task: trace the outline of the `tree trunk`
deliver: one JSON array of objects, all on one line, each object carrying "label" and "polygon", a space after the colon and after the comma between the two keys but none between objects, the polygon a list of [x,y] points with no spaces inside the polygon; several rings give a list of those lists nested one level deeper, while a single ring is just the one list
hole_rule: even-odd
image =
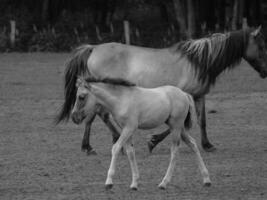
[{"label": "tree trunk", "polygon": [[241,25],[242,25],[244,14],[244,0],[239,0],[239,7],[238,20],[238,24]]},{"label": "tree trunk", "polygon": [[192,0],[187,0],[187,15],[188,25],[188,29],[187,34],[188,32],[188,37],[191,38],[195,36],[195,11],[194,7],[195,8]]},{"label": "tree trunk", "polygon": [[232,30],[237,30],[237,24],[238,16],[238,12],[239,0],[234,0],[233,7],[233,13],[232,22],[231,26]]},{"label": "tree trunk", "polygon": [[174,7],[176,19],[178,23],[180,31],[180,35],[182,39],[187,38],[186,21],[186,19],[184,11],[185,5],[183,0],[173,0]]},{"label": "tree trunk", "polygon": [[42,19],[44,22],[47,21],[48,17],[48,10],[49,4],[49,0],[43,0],[42,9]]}]

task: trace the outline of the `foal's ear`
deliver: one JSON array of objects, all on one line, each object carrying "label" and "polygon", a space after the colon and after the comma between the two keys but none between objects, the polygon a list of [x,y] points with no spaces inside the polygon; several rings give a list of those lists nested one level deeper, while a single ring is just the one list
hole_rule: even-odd
[{"label": "foal's ear", "polygon": [[261,24],[259,27],[254,30],[251,34],[255,37],[258,36],[258,35],[261,31],[262,27]]},{"label": "foal's ear", "polygon": [[89,83],[85,81],[84,87],[88,89],[89,91],[91,88],[91,87],[90,83]]},{"label": "foal's ear", "polygon": [[79,87],[82,83],[83,81],[81,77],[79,76],[78,75],[76,82],[76,87]]}]

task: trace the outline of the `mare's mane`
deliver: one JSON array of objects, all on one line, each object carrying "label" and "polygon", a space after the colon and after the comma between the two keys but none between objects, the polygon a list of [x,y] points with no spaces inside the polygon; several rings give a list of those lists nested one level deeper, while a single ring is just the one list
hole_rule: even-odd
[{"label": "mare's mane", "polygon": [[247,47],[250,33],[253,29],[248,29],[246,30],[242,30],[230,32],[222,34],[218,33],[212,35],[204,38],[193,40],[182,41],[174,45],[172,48],[175,52],[179,52],[189,60],[192,64],[200,81],[209,83],[207,84],[212,86],[215,82],[218,75],[223,71],[228,68],[232,68],[238,64],[241,60]]}]

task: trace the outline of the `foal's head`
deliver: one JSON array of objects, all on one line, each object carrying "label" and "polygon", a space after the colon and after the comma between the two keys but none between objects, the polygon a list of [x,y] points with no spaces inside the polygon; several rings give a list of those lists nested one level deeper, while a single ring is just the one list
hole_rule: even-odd
[{"label": "foal's head", "polygon": [[89,117],[95,113],[97,107],[96,104],[96,100],[95,96],[91,94],[88,87],[90,86],[82,79],[81,78],[77,78],[76,85],[77,89],[75,105],[74,106],[71,113],[71,117],[74,123],[79,124],[87,117]]},{"label": "foal's head", "polygon": [[267,56],[264,38],[262,33],[261,32],[261,26],[249,34],[248,43],[245,53],[244,57],[246,61],[248,61],[251,66],[259,73],[262,78],[265,78],[267,75]]}]

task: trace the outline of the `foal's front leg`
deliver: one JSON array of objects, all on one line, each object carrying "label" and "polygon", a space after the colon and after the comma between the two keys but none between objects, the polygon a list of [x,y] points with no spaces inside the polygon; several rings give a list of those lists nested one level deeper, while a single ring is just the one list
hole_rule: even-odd
[{"label": "foal's front leg", "polygon": [[113,185],[113,179],[115,172],[116,163],[119,152],[120,151],[122,147],[126,142],[132,134],[133,133],[135,129],[133,128],[128,127],[124,127],[121,135],[115,144],[113,145],[112,150],[112,156],[110,166],[108,171],[107,178],[105,184],[106,189],[111,189]]},{"label": "foal's front leg", "polygon": [[132,174],[132,182],[130,186],[131,189],[133,190],[137,190],[138,186],[139,172],[136,160],[135,153],[135,152],[132,141],[132,137],[130,137],[126,142],[125,147],[128,158],[130,163]]}]

